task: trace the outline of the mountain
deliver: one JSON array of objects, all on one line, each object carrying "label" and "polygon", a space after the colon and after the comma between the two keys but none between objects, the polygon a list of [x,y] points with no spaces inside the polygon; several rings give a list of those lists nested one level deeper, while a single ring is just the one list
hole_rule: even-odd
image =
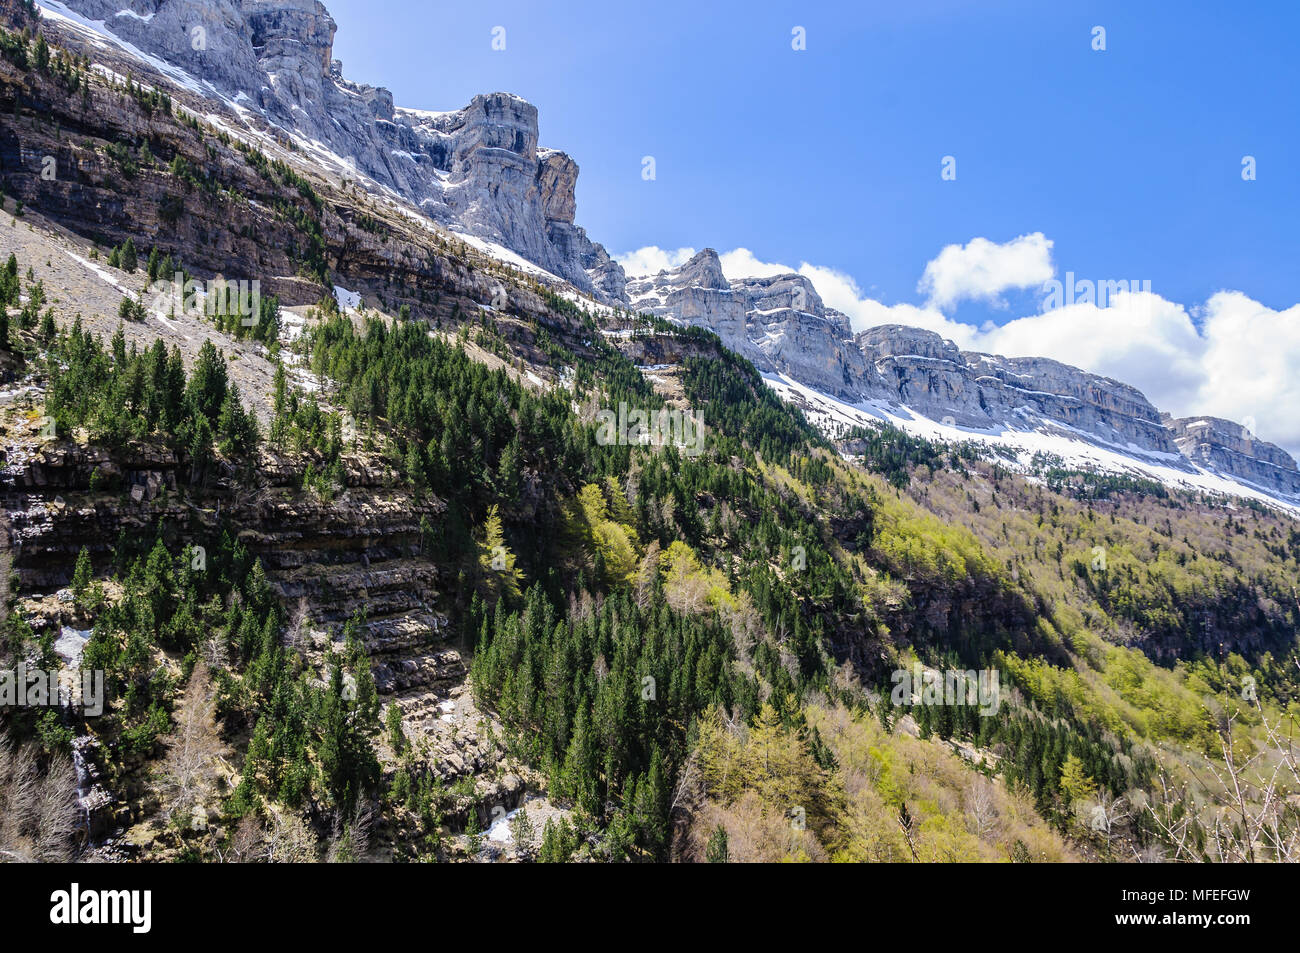
[{"label": "mountain", "polygon": [[463,109],[445,112],[397,109],[390,91],[345,80],[342,63],[331,56],[336,25],[322,4],[313,0],[221,0],[139,0],[124,9],[118,0],[75,0],[67,5],[51,0],[43,5],[48,18],[114,38],[125,50],[142,52],[147,63],[189,90],[220,101],[240,119],[248,119],[272,134],[298,136],[307,150],[345,174],[362,175],[403,198],[433,220],[501,244],[585,292],[621,298],[623,272],[574,222],[577,164],[563,152],[538,148],[538,112],[533,105],[507,92],[477,96]]},{"label": "mountain", "polygon": [[795,400],[830,432],[848,425],[872,425],[883,420],[920,434],[983,443],[997,448],[1049,453],[1084,466],[1108,470],[1141,472],[1172,484],[1271,498],[1289,504],[1300,503],[1295,463],[1282,448],[1254,438],[1237,439],[1244,427],[1228,422],[1175,421],[1159,412],[1137,388],[1045,358],[1014,358],[964,351],[932,331],[890,324],[852,333],[847,316],[825,306],[809,280],[797,274],[727,280],[716,252],[707,248],[677,268],[627,282],[630,307],[716,332],[728,346],[750,358],[781,393]]},{"label": "mountain", "polygon": [[1166,414],[1161,416],[1183,455],[1194,463],[1214,472],[1231,476],[1244,483],[1263,488],[1274,495],[1286,499],[1300,498],[1300,472],[1294,459],[1281,447],[1258,438],[1244,425],[1216,417],[1173,418]]},{"label": "mountain", "polygon": [[1046,359],[965,353],[931,332],[891,325],[853,333],[847,316],[825,306],[811,282],[799,275],[728,280],[713,249],[706,249],[678,268],[630,281],[616,262],[575,223],[577,163],[562,151],[540,148],[537,108],[511,93],[482,94],[461,110],[433,112],[396,107],[389,90],[350,82],[331,52],[336,24],[317,0],[136,0],[124,10],[120,0],[42,0],[48,16],[111,38],[190,91],[221,102],[242,125],[273,135],[291,134],[312,157],[401,197],[431,220],[502,247],[596,300],[708,328],[766,373],[856,408],[847,415],[864,424],[882,418],[914,431],[1029,450],[1044,448],[1086,466],[1139,471],[1171,483],[1300,503],[1295,463],[1282,449],[1256,441],[1240,445],[1195,443],[1166,426],[1159,411],[1134,387]]},{"label": "mountain", "polygon": [[646,278],[629,281],[626,288],[630,308],[714,331],[728,347],[751,359],[765,373],[785,373],[831,395],[851,399],[863,396],[861,386],[867,369],[862,357],[846,344],[851,336],[847,317],[826,307],[810,281],[798,275],[729,281],[724,277],[716,251],[707,248],[677,269]]}]

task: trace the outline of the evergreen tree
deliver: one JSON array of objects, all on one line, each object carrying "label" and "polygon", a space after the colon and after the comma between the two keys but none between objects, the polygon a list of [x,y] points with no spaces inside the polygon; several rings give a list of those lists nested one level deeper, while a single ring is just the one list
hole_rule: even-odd
[{"label": "evergreen tree", "polygon": [[82,600],[90,584],[92,576],[92,569],[90,557],[87,547],[83,546],[78,554],[72,579],[71,586],[74,598],[78,603]]},{"label": "evergreen tree", "polygon": [[522,574],[516,567],[516,557],[506,545],[503,527],[498,507],[494,504],[489,509],[482,528],[478,545],[478,560],[480,591],[487,603],[492,606],[503,596],[512,599],[519,597]]}]

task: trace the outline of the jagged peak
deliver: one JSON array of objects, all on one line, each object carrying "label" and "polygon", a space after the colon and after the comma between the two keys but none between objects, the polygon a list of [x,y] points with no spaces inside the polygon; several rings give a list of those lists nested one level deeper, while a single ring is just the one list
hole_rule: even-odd
[{"label": "jagged peak", "polygon": [[719,255],[714,248],[704,248],[676,270],[677,284],[693,285],[703,288],[717,290],[730,290],[730,285],[723,273]]}]

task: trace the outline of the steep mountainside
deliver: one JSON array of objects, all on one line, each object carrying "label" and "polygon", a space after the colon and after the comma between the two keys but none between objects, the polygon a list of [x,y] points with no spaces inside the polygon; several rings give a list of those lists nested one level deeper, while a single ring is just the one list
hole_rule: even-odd
[{"label": "steep mountainside", "polygon": [[508,92],[477,96],[465,109],[439,113],[396,109],[390,91],[347,81],[332,51],[335,23],[317,0],[202,2],[198,0],[149,0],[124,9],[117,0],[76,0],[66,6],[53,0],[45,6],[48,17],[73,31],[117,37],[123,46],[148,53],[149,62],[183,87],[221,102],[227,112],[274,136],[293,133],[308,152],[342,172],[362,175],[401,196],[438,223],[455,224],[469,234],[497,241],[581,289],[617,300],[622,294],[622,271],[574,223],[577,164],[564,153],[539,148],[537,108]]}]

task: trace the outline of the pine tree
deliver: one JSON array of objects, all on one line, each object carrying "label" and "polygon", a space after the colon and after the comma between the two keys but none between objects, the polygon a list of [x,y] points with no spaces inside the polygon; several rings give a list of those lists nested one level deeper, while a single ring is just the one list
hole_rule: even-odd
[{"label": "pine tree", "polygon": [[1071,753],[1066,758],[1062,764],[1060,777],[1060,789],[1070,804],[1092,797],[1096,791],[1096,784],[1092,777],[1087,775],[1082,761],[1075,754]]},{"label": "pine tree", "polygon": [[195,424],[192,437],[189,444],[188,453],[191,463],[191,482],[201,484],[204,480],[213,459],[212,448],[213,437],[211,428],[206,417],[200,415]]},{"label": "pine tree", "polygon": [[528,815],[526,807],[521,806],[510,822],[511,835],[517,850],[524,855],[530,854],[533,850],[535,835],[534,827]]},{"label": "pine tree", "polygon": [[498,465],[496,482],[497,492],[507,504],[517,504],[522,485],[523,454],[521,446],[517,438],[511,440],[502,453]]},{"label": "pine tree", "polygon": [[482,840],[481,829],[476,808],[472,803],[469,809],[469,815],[465,830],[467,838],[467,849],[471,857],[476,856],[482,849]]},{"label": "pine tree", "polygon": [[92,566],[87,546],[83,546],[77,558],[71,584],[74,599],[79,603],[85,594],[90,584],[92,576]]},{"label": "pine tree", "polygon": [[245,410],[241,402],[238,385],[232,383],[227,389],[218,418],[217,431],[220,441],[220,449],[224,455],[239,457],[246,456],[255,449],[257,438],[256,418]]},{"label": "pine tree", "polygon": [[542,841],[537,860],[541,863],[564,863],[568,858],[562,854],[562,845],[558,828],[553,818],[548,818],[544,827]]},{"label": "pine tree", "polygon": [[224,362],[211,340],[205,340],[196,359],[187,387],[187,398],[211,425],[216,423],[226,396],[227,384],[227,371]]},{"label": "pine tree", "polygon": [[389,734],[389,743],[394,752],[400,756],[406,749],[406,740],[402,725],[402,712],[400,704],[394,702],[389,704],[385,718],[386,727]]},{"label": "pine tree", "polygon": [[418,443],[412,442],[408,446],[403,468],[408,481],[417,489],[423,489],[426,485],[424,464],[419,451]]},{"label": "pine tree", "polygon": [[284,416],[286,410],[287,380],[285,369],[282,361],[277,361],[273,385],[273,412],[276,418]]},{"label": "pine tree", "polygon": [[930,706],[923,703],[922,705],[914,707],[913,711],[916,712],[916,719],[918,724],[919,736],[923,740],[927,740],[933,735],[932,716]]}]

